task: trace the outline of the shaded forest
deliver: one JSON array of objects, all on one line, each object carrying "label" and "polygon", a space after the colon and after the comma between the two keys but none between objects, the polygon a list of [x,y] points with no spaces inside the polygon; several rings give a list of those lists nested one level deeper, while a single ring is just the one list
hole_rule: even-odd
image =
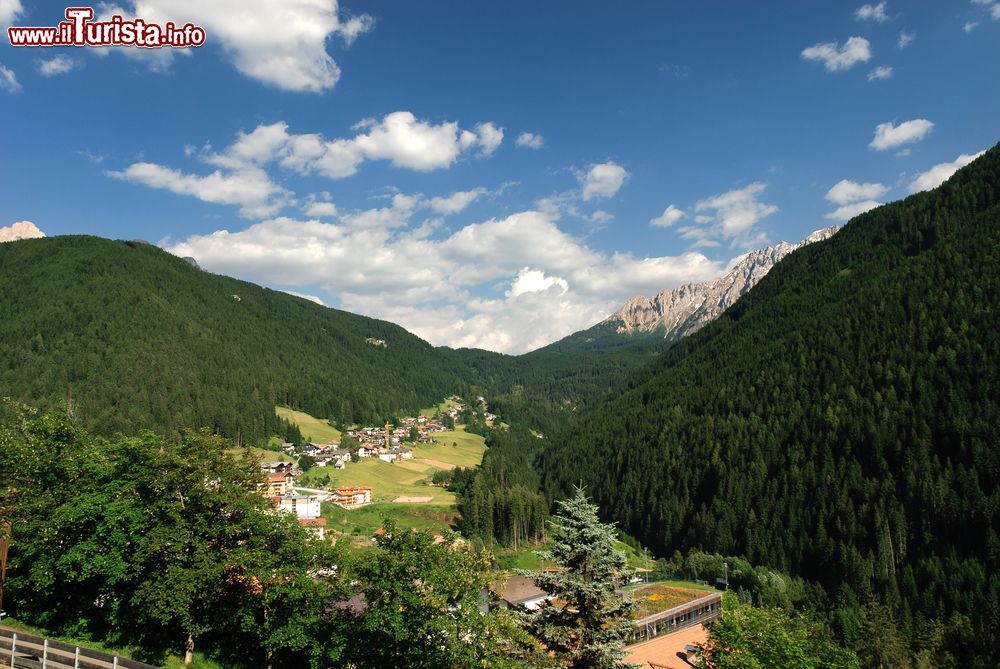
[{"label": "shaded forest", "polygon": [[[546,492],[559,498],[582,480],[607,516],[660,554],[693,548],[745,557],[822,583],[833,607],[846,612],[873,596],[889,603],[910,639],[924,622],[957,613],[972,619],[979,666],[994,666],[1000,626],[1000,392],[1000,314],[1000,147],[995,147],[939,188],[878,208],[854,219],[832,239],[803,248],[780,262],[758,286],[707,328],[673,346],[539,456]],[[840,630],[845,637],[858,632],[845,623]]]}]

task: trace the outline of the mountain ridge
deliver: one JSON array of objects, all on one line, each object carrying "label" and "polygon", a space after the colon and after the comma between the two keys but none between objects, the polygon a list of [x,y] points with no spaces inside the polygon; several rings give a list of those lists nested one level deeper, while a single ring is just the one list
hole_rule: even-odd
[{"label": "mountain ridge", "polygon": [[618,334],[627,335],[639,333],[652,334],[662,331],[664,339],[677,339],[694,333],[716,318],[759,282],[774,266],[790,253],[807,245],[830,238],[841,228],[837,224],[815,231],[798,243],[780,242],[776,245],[753,250],[744,255],[721,276],[705,282],[684,284],[674,289],[665,289],[650,298],[638,294],[627,302],[621,308],[598,325],[612,325]]}]

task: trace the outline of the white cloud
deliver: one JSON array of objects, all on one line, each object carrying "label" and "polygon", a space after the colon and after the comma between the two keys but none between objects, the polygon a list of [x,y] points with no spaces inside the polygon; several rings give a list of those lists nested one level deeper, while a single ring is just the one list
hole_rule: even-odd
[{"label": "white cloud", "polygon": [[258,168],[249,167],[228,173],[223,173],[219,170],[207,175],[186,174],[174,169],[153,163],[139,162],[131,165],[122,171],[107,171],[106,175],[122,180],[146,185],[150,187],[168,190],[177,194],[193,196],[203,201],[217,204],[240,205],[240,215],[250,217],[262,217],[274,214],[289,202],[290,193],[270,180],[266,173]]},{"label": "white cloud", "polygon": [[897,44],[897,48],[903,49],[910,45],[914,41],[916,36],[915,33],[908,33],[904,31],[901,31],[898,38]]},{"label": "white cloud", "polygon": [[894,72],[893,68],[890,66],[878,66],[871,71],[867,76],[868,81],[882,80],[890,78]]},{"label": "white cloud", "polygon": [[[339,79],[341,71],[326,49],[330,36],[339,35],[347,45],[374,25],[370,16],[341,19],[337,0],[295,0],[285,3],[262,0],[132,0],[124,13],[157,23],[173,21],[181,25],[189,21],[205,28],[210,42],[221,46],[238,71],[262,82],[285,90],[319,92],[332,88]],[[173,55],[174,49],[145,50],[128,48],[124,53],[148,51],[162,53],[167,60]]]},{"label": "white cloud", "polygon": [[179,170],[151,163],[136,163],[121,171],[107,172],[111,176],[196,197],[209,202],[240,205],[242,215],[253,217],[273,216],[283,206],[291,202],[293,194],[272,181],[263,168],[273,163],[303,175],[318,174],[335,180],[354,175],[366,160],[386,160],[399,167],[420,171],[427,171],[449,167],[465,152],[480,146],[480,154],[494,151],[502,139],[503,131],[490,123],[478,123],[476,132],[460,130],[456,122],[446,122],[436,125],[419,120],[410,112],[399,111],[389,114],[381,120],[367,119],[355,125],[356,135],[345,139],[326,140],[319,134],[290,135],[286,122],[262,124],[250,132],[240,132],[233,143],[220,152],[213,152],[209,145],[199,150],[186,146],[185,153],[220,169],[208,176],[182,174]]},{"label": "white cloud", "polygon": [[577,175],[578,179],[583,187],[582,198],[585,202],[595,198],[605,198],[613,196],[622,187],[629,173],[620,165],[610,161],[605,163],[591,165],[587,172]]},{"label": "white cloud", "polygon": [[802,57],[808,60],[822,61],[827,72],[836,72],[846,70],[861,62],[867,62],[871,57],[871,50],[869,41],[862,37],[855,36],[848,39],[843,46],[838,46],[837,42],[819,43],[805,49],[801,53]]},{"label": "white cloud", "polygon": [[586,217],[589,222],[600,225],[609,222],[615,218],[614,215],[606,211],[598,209]]},{"label": "white cloud", "polygon": [[314,295],[302,293],[290,290],[283,290],[282,292],[307,300],[322,306],[326,306],[323,300],[319,297]]},{"label": "white cloud", "polygon": [[314,201],[307,204],[302,210],[306,215],[315,218],[331,218],[338,216],[338,210],[335,204],[331,202],[321,201]]},{"label": "white cloud", "polygon": [[971,33],[976,27],[980,25],[980,22],[976,21],[968,21],[963,25],[963,30],[967,33]]},{"label": "white cloud", "polygon": [[349,310],[395,321],[434,344],[483,347],[508,352],[524,352],[599,322],[637,292],[652,293],[690,281],[701,281],[720,274],[723,266],[696,252],[674,257],[638,258],[630,254],[600,252],[558,228],[554,220],[540,211],[527,211],[468,225],[441,239],[429,239],[423,231],[427,221],[414,230],[408,227],[409,217],[428,201],[396,193],[391,206],[341,216],[340,222],[300,221],[282,217],[255,224],[244,230],[193,236],[166,249],[178,255],[194,257],[206,269],[323,297],[325,301]]},{"label": "white cloud", "polygon": [[685,216],[683,211],[672,204],[669,204],[664,210],[661,215],[649,221],[650,225],[657,227],[669,227]]},{"label": "white cloud", "polygon": [[486,157],[492,155],[501,144],[504,136],[504,129],[496,126],[490,122],[476,124],[476,133],[478,137],[477,143],[480,148],[479,157]]},{"label": "white cloud", "polygon": [[909,192],[914,193],[932,189],[938,186],[948,179],[957,171],[982,155],[985,151],[974,154],[962,154],[953,161],[935,165],[928,170],[917,175],[909,185]]},{"label": "white cloud", "polygon": [[731,240],[731,246],[751,246],[766,239],[763,234],[755,231],[754,226],[764,218],[778,212],[778,206],[761,202],[757,197],[767,188],[765,183],[756,182],[740,189],[736,189],[696,202],[693,210],[700,215],[695,217],[696,225],[679,228],[679,232],[683,238],[693,240],[696,246],[718,246],[720,239]]},{"label": "white cloud", "polygon": [[529,132],[523,132],[517,137],[516,142],[517,146],[536,150],[541,149],[543,145],[543,138],[541,135]]},{"label": "white cloud", "polygon": [[10,226],[0,227],[0,243],[32,238],[41,238],[47,236],[35,224],[29,221],[20,221],[14,223]]},{"label": "white cloud", "polygon": [[869,146],[877,151],[883,151],[919,141],[925,137],[932,129],[935,124],[925,119],[914,119],[901,123],[897,126],[891,122],[881,123],[876,128],[874,137]]},{"label": "white cloud", "polygon": [[74,69],[77,65],[77,61],[63,54],[61,54],[47,60],[41,60],[39,63],[39,71],[42,76],[49,77],[67,73]]},{"label": "white cloud", "polygon": [[890,20],[886,10],[887,6],[887,2],[883,1],[876,5],[866,4],[858,8],[855,13],[857,20],[866,21],[873,21],[881,23]]},{"label": "white cloud", "polygon": [[881,197],[888,192],[888,188],[880,183],[858,183],[844,179],[834,185],[826,194],[826,200],[834,204],[843,205],[864,200],[870,200]]},{"label": "white cloud", "polygon": [[23,14],[23,7],[20,0],[0,0],[0,29],[5,29],[11,25],[13,21]]},{"label": "white cloud", "polygon": [[506,294],[507,297],[516,297],[525,293],[547,291],[555,287],[559,295],[564,294],[569,288],[567,281],[560,277],[546,276],[542,270],[534,270],[526,267],[519,271]]},{"label": "white cloud", "polygon": [[486,192],[485,188],[480,187],[472,190],[456,192],[447,197],[435,197],[427,201],[427,205],[436,212],[442,215],[449,215],[461,212]]},{"label": "white cloud", "polygon": [[10,93],[17,93],[21,91],[22,87],[18,81],[14,72],[8,68],[0,64],[0,90],[4,90]]},{"label": "white cloud", "polygon": [[825,217],[833,220],[846,221],[858,215],[881,205],[883,203],[871,200],[862,201],[844,205],[829,213]]}]

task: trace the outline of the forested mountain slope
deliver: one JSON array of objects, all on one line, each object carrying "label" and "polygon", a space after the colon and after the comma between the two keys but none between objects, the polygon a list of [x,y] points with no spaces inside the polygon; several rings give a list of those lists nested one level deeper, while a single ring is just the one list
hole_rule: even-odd
[{"label": "forested mountain slope", "polygon": [[[170,434],[187,427],[210,426],[229,436],[258,441],[283,430],[273,411],[275,404],[292,404],[315,415],[349,421],[377,421],[400,410],[416,410],[464,387],[470,372],[450,351],[433,347],[394,324],[319,306],[301,298],[203,271],[151,245],[79,236],[67,236],[0,243],[0,394],[43,407],[69,407],[79,423],[103,433],[134,433],[144,427]],[[367,338],[385,340],[385,346],[369,344]]]},{"label": "forested mountain slope", "polygon": [[561,496],[581,480],[609,516],[659,553],[696,547],[779,567],[823,584],[831,598],[847,607],[876,595],[893,604],[906,626],[959,611],[971,616],[978,646],[995,655],[1000,625],[1000,296],[1000,147],[995,147],[938,188],[857,216],[832,239],[805,247],[783,260],[747,295],[704,330],[677,343],[633,378],[627,387],[578,422],[571,434],[542,453],[541,466],[548,493]]}]

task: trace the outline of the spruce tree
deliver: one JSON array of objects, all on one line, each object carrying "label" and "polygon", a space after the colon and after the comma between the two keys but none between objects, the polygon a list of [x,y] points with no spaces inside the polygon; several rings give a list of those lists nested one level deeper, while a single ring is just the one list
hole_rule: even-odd
[{"label": "spruce tree", "polygon": [[625,656],[624,645],[634,629],[633,616],[636,604],[616,591],[627,583],[630,575],[624,553],[615,547],[615,526],[599,522],[597,506],[589,502],[582,489],[577,488],[573,498],[558,502],[559,509],[551,522],[552,549],[537,552],[541,560],[554,562],[559,569],[552,571],[524,572],[553,597],[528,617],[527,624],[532,632],[563,665],[577,669],[616,669],[635,666],[622,661]]}]

